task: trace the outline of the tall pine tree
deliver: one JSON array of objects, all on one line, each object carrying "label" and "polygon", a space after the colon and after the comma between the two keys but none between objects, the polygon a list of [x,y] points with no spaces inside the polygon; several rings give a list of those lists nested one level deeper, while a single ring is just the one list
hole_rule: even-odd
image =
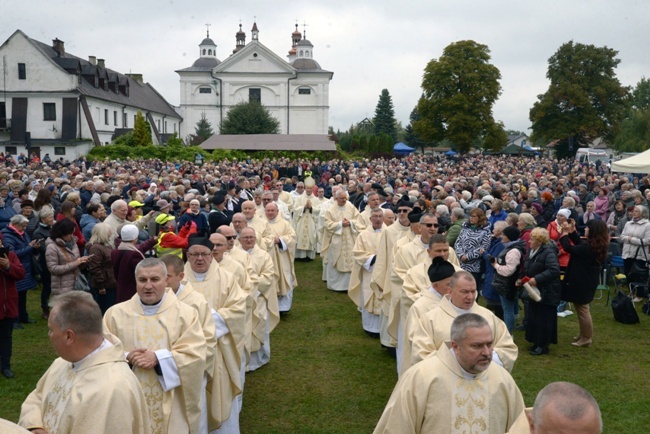
[{"label": "tall pine tree", "polygon": [[374,133],[379,136],[383,133],[387,134],[395,141],[397,138],[397,132],[395,114],[392,99],[387,89],[383,89],[379,98],[379,100],[375,110],[375,114],[373,119],[374,127]]},{"label": "tall pine tree", "polygon": [[133,132],[134,145],[139,146],[147,146],[153,144],[152,139],[151,133],[151,129],[149,123],[145,119],[142,113],[139,110],[136,115]]},{"label": "tall pine tree", "polygon": [[195,129],[195,136],[193,139],[193,144],[197,145],[203,142],[209,138],[214,134],[211,124],[207,119],[206,114],[202,112],[201,118],[197,123]]}]

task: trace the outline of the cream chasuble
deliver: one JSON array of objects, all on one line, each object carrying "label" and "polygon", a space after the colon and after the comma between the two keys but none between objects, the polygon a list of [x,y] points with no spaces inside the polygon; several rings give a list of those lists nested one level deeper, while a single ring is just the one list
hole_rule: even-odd
[{"label": "cream chasuble", "polygon": [[293,197],[289,193],[285,191],[281,191],[278,198],[280,202],[281,201],[286,205],[290,213],[293,212],[294,208],[294,201]]},{"label": "cream chasuble", "polygon": [[277,285],[277,293],[279,297],[285,296],[297,286],[297,281],[294,268],[294,254],[296,246],[296,233],[287,221],[277,217],[274,221],[268,221],[273,235],[281,239],[281,245],[275,244],[269,252],[273,261],[274,269]]},{"label": "cream chasuble", "polygon": [[[52,434],[127,433],[148,434],[152,432],[150,428],[146,398],[140,383],[129,367],[122,345],[112,336],[107,337],[115,343],[91,355],[73,367],[70,362],[57,358],[37,383],[36,388],[26,399],[22,405],[19,425],[28,429],[41,428]],[[0,432],[6,433],[0,424]]]},{"label": "cream chasuble", "polygon": [[7,434],[30,434],[31,432],[10,421],[0,418],[0,433]]},{"label": "cream chasuble", "polygon": [[421,295],[418,299],[411,307],[408,313],[402,332],[402,337],[400,341],[400,349],[402,356],[399,375],[403,374],[407,369],[411,367],[411,360],[412,342],[415,332],[419,326],[419,322],[421,317],[438,306],[443,296],[436,291],[430,288],[423,291]]},{"label": "cream chasuble", "polygon": [[424,263],[429,259],[426,246],[422,243],[420,236],[416,236],[411,242],[406,243],[404,238],[400,239],[402,245],[396,244],[396,249],[393,269],[391,275],[391,305],[389,313],[388,332],[390,336],[399,341],[400,314],[399,310],[403,285],[407,271],[415,265]]},{"label": "cream chasuble", "polygon": [[[353,252],[354,244],[358,233],[355,228],[355,221],[358,215],[358,211],[350,202],[346,202],[342,208],[336,204],[330,207],[325,214],[325,226],[322,250],[321,255],[325,258],[325,262],[327,267],[327,283],[328,289],[339,291],[347,291],[349,287],[349,283],[350,275],[354,261]],[[345,217],[350,222],[350,226],[346,227],[342,226],[342,222]]]},{"label": "cream chasuble", "polygon": [[390,277],[394,259],[394,254],[393,252],[396,242],[403,237],[414,236],[409,226],[403,226],[397,221],[382,232],[377,252],[377,256],[371,279],[370,286],[373,290],[379,299],[381,304],[380,321],[380,338],[382,345],[395,347],[397,343],[396,339],[391,338],[387,331],[390,307],[391,303],[391,292]]},{"label": "cream chasuble", "polygon": [[325,260],[325,257],[322,252],[325,228],[325,215],[327,211],[334,203],[333,198],[322,201],[320,207],[320,212],[317,219],[317,227],[316,225],[317,237],[316,252],[322,256],[323,260]]},{"label": "cream chasuble", "polygon": [[233,399],[242,392],[240,373],[245,344],[246,322],[246,305],[249,294],[240,288],[234,275],[223,269],[217,262],[213,260],[203,281],[198,282],[189,262],[185,264],[185,276],[197,292],[205,296],[210,307],[213,311],[213,319],[217,313],[216,324],[217,320],[225,322],[227,331],[223,329],[221,325],[217,325],[218,346],[215,361],[215,373],[213,377],[213,381],[208,383],[207,392],[210,431],[216,428],[230,416]]},{"label": "cream chasuble", "polygon": [[197,311],[191,307],[180,302],[172,291],[168,290],[161,302],[156,313],[147,316],[137,293],[129,300],[109,308],[104,317],[104,330],[120,339],[126,353],[138,348],[145,348],[151,351],[167,350],[171,353],[179,376],[180,386],[166,390],[162,383],[168,380],[157,375],[154,369],[143,369],[134,367],[133,371],[141,384],[146,398],[149,412],[149,420],[152,433],[175,433],[198,432],[201,410],[202,384],[206,361],[206,342]]},{"label": "cream chasuble", "polygon": [[[426,262],[415,265],[407,271],[402,288],[399,304],[399,317],[401,334],[400,339],[405,336],[406,325],[405,325],[409,312],[413,303],[421,297],[422,293],[427,291],[432,286],[428,274],[428,270],[431,264],[432,260],[427,254]],[[449,261],[454,267],[456,272],[463,270],[459,265],[454,249],[449,246]],[[406,371],[402,366],[401,372]]]},{"label": "cream chasuble", "polygon": [[530,408],[526,408],[519,416],[511,427],[507,434],[531,434],[529,421],[527,415],[532,411],[532,407]]},{"label": "cream chasuble", "polygon": [[[321,203],[318,198],[313,195],[309,196],[303,195],[296,203],[293,214],[293,219],[292,224],[295,229],[296,236],[295,257],[302,258],[308,257],[314,260],[317,246],[317,229],[319,216],[321,209]],[[311,204],[311,212],[305,209],[305,204],[309,201]]]},{"label": "cream chasuble", "polygon": [[401,433],[424,433],[447,434],[457,433],[476,434],[501,434],[507,432],[524,408],[523,398],[515,382],[507,371],[492,362],[485,371],[474,376],[462,370],[450,348],[448,340],[435,355],[410,368],[399,380],[390,398],[374,432],[390,434]]},{"label": "cream chasuble", "polygon": [[246,269],[248,260],[247,255],[239,246],[234,248],[226,252],[223,257],[222,261],[218,263],[220,267],[234,275],[236,280],[239,285],[246,293],[246,315],[245,340],[245,350],[244,354],[247,358],[250,354],[252,343],[252,335],[253,313],[255,305],[255,301],[252,295],[252,285],[247,268]]},{"label": "cream chasuble", "polygon": [[363,212],[359,213],[359,214],[355,222],[355,226],[358,232],[360,233],[367,228],[372,226],[370,219],[370,215],[372,210],[367,206],[366,206]]},{"label": "cream chasuble", "polygon": [[[414,334],[412,343],[411,360],[412,365],[436,353],[442,347],[443,342],[450,339],[450,331],[452,322],[459,314],[455,307],[450,300],[450,295],[445,295],[437,307],[422,317]],[[504,322],[495,316],[492,312],[474,302],[472,307],[468,312],[477,314],[486,319],[492,331],[494,339],[493,353],[496,353],[504,368],[511,372],[518,355],[518,349],[506,327]]]},{"label": "cream chasuble", "polygon": [[[371,226],[359,234],[356,240],[353,251],[354,263],[351,275],[348,295],[357,306],[369,314],[379,316],[381,309],[381,304],[379,299],[370,287],[370,283],[373,265],[370,265],[372,258],[376,253],[382,233],[386,230],[386,226],[382,224],[382,227],[376,231]],[[377,331],[369,330],[373,332]]]},{"label": "cream chasuble", "polygon": [[195,291],[191,283],[186,280],[182,281],[182,287],[180,294],[176,294],[178,299],[183,303],[193,307],[197,312],[199,316],[199,322],[202,327],[206,341],[207,350],[206,351],[206,365],[205,372],[211,380],[214,372],[215,354],[217,350],[217,344],[216,329],[210,308],[204,296]]},{"label": "cream chasuble", "polygon": [[272,332],[279,322],[279,313],[277,297],[277,288],[272,260],[269,254],[256,245],[248,253],[248,264],[249,276],[252,283],[253,293],[256,300],[255,310],[253,313],[253,333],[252,352],[257,351],[266,338],[268,333]]}]

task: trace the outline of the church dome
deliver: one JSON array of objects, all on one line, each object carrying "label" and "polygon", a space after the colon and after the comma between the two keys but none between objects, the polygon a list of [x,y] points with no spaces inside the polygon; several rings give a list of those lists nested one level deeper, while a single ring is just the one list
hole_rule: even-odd
[{"label": "church dome", "polygon": [[321,70],[320,65],[316,61],[312,59],[302,58],[298,58],[291,63],[291,66],[298,70],[304,71],[309,70]]},{"label": "church dome", "polygon": [[309,40],[303,39],[301,41],[297,43],[297,46],[308,46],[313,47],[313,45]]},{"label": "church dome", "polygon": [[211,38],[207,37],[201,42],[200,46],[201,45],[211,45],[215,46],[216,45],[214,41]]},{"label": "church dome", "polygon": [[211,68],[213,68],[222,62],[218,59],[213,57],[201,57],[195,61],[192,65],[192,67]]}]

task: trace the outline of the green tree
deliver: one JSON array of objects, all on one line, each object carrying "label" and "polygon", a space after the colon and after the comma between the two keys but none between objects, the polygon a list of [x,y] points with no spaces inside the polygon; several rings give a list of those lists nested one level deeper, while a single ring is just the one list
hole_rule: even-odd
[{"label": "green tree", "polygon": [[497,122],[490,126],[486,130],[486,134],[482,142],[482,148],[485,150],[495,151],[499,151],[505,146],[508,141],[508,136],[504,128],[503,123]]},{"label": "green tree", "polygon": [[139,110],[136,115],[133,132],[134,146],[148,146],[153,144],[151,133],[151,129],[149,123],[145,119],[141,112]]},{"label": "green tree", "polygon": [[182,139],[179,138],[177,133],[175,131],[172,136],[168,139],[167,144],[168,147],[173,148],[181,148],[183,147],[183,143]]},{"label": "green tree", "polygon": [[405,129],[404,138],[404,142],[409,146],[416,149],[420,148],[424,152],[427,142],[421,139],[419,135],[414,131],[413,124],[414,122],[420,119],[420,117],[417,111],[417,106],[412,111],[410,115],[410,122]]},{"label": "green tree", "polygon": [[540,95],[530,111],[529,117],[532,123],[532,141],[538,143],[546,143],[556,140],[560,140],[555,149],[558,157],[573,156],[580,146],[586,146],[595,139],[601,137],[607,140],[613,139],[625,114],[627,89],[621,85],[615,74],[615,70],[620,61],[616,56],[619,52],[609,48],[570,42],[562,45],[550,59],[546,77],[551,81],[548,90]]},{"label": "green tree", "polygon": [[647,149],[650,142],[650,81],[643,77],[629,96],[629,106],[626,117],[621,124],[620,132],[617,135],[613,143],[614,147],[621,152],[641,152]]},{"label": "green tree", "polygon": [[198,145],[211,137],[214,133],[211,124],[207,119],[206,113],[201,113],[201,119],[197,123],[195,129],[195,134],[192,140],[192,145]]},{"label": "green tree", "polygon": [[375,114],[373,120],[374,128],[374,132],[377,136],[383,133],[390,135],[393,140],[397,140],[397,126],[392,99],[387,89],[382,89],[375,111]]},{"label": "green tree", "polygon": [[274,118],[262,104],[256,101],[242,102],[234,105],[228,112],[221,125],[220,134],[278,134],[280,131],[280,124],[278,120]]},{"label": "green tree", "polygon": [[466,152],[474,140],[487,134],[487,130],[495,123],[492,113],[492,107],[501,92],[499,81],[501,77],[499,69],[490,63],[490,51],[488,46],[469,40],[452,43],[447,46],[440,58],[431,60],[425,68],[422,84],[423,94],[418,103],[417,110],[421,118],[413,122],[413,128],[423,141],[438,142],[446,139],[454,143],[460,152]]}]

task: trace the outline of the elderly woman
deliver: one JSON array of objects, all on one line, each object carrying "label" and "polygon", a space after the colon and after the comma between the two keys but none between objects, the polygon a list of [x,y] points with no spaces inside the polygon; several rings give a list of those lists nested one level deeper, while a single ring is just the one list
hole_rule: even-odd
[{"label": "elderly woman", "polygon": [[157,241],[158,237],[154,237],[143,243],[137,245],[139,230],[134,224],[126,224],[121,229],[120,237],[121,241],[118,247],[111,252],[111,262],[116,282],[116,302],[118,303],[129,300],[136,292],[135,269],[138,263],[145,259],[145,253],[153,248]]},{"label": "elderly woman", "polygon": [[75,217],[75,211],[76,207],[75,203],[67,200],[62,203],[59,214],[57,215],[56,220],[57,222],[65,219],[69,220],[74,224],[75,228],[74,235],[79,251],[80,252],[84,252],[86,240],[85,239]]},{"label": "elderly woman", "polygon": [[530,249],[526,255],[522,277],[515,282],[518,287],[526,283],[540,290],[541,300],[537,302],[530,300],[527,315],[526,340],[533,344],[529,349],[529,354],[537,356],[549,353],[549,344],[557,344],[557,307],[560,302],[560,269],[557,257],[558,253],[555,243],[551,242],[547,230],[540,228],[534,228],[530,235]]},{"label": "elderly woman", "polygon": [[594,207],[594,212],[599,216],[601,220],[605,221],[607,220],[607,216],[609,205],[608,190],[603,187],[599,192],[594,201],[595,209]]},{"label": "elderly woman", "polygon": [[91,287],[95,298],[103,313],[110,307],[115,304],[116,296],[116,283],[111,258],[112,251],[115,249],[115,239],[117,235],[112,227],[105,223],[98,223],[93,227],[90,240],[88,242],[87,247],[89,255],[89,270]]},{"label": "elderly woman", "polygon": [[81,257],[76,238],[74,235],[76,229],[74,222],[68,219],[64,219],[55,223],[50,230],[50,236],[46,242],[46,261],[47,267],[51,274],[51,280],[52,294],[56,296],[70,291],[74,289],[75,282],[77,275],[80,271],[80,267],[88,261],[88,257]]},{"label": "elderly woman", "polygon": [[535,219],[531,214],[527,213],[521,213],[517,222],[517,227],[520,231],[520,238],[525,241],[527,248],[527,252],[530,247],[530,236],[532,231],[536,226],[537,223]]},{"label": "elderly woman", "polygon": [[[619,240],[623,243],[622,254],[624,261],[624,274],[628,275],[635,261],[645,262],[648,255],[648,246],[650,246],[650,222],[648,221],[649,213],[648,208],[644,206],[638,205],[634,207],[632,215],[632,220],[627,222],[624,227]],[[627,276],[630,282],[635,281],[633,276]]]},{"label": "elderly woman", "polygon": [[19,311],[18,322],[16,328],[23,328],[19,323],[34,323],[35,321],[29,319],[26,305],[27,299],[27,291],[37,287],[37,282],[33,274],[32,263],[32,255],[34,250],[39,248],[40,244],[40,240],[31,240],[29,236],[26,232],[28,222],[27,218],[21,215],[16,215],[11,218],[9,225],[2,230],[3,244],[16,254],[20,261],[25,271],[25,277],[18,281],[16,285],[19,297],[19,303],[18,307]]},{"label": "elderly woman", "polygon": [[562,234],[562,227],[568,220],[570,215],[570,211],[566,209],[560,209],[557,214],[556,219],[547,226],[547,230],[549,234],[549,238],[556,243],[556,247],[558,247],[559,254],[558,259],[561,271],[564,272],[569,262],[570,255],[562,247],[558,241]]},{"label": "elderly woman", "polygon": [[594,220],[602,220],[600,216],[595,213],[595,205],[593,201],[589,201],[586,205],[586,210],[579,218],[576,222],[576,226],[578,231],[581,236],[585,236],[585,229],[589,221]]},{"label": "elderly woman", "polygon": [[51,275],[47,267],[46,258],[46,242],[50,235],[51,228],[54,223],[54,213],[51,207],[46,208],[42,208],[39,214],[39,223],[34,233],[32,239],[40,241],[37,258],[35,262],[40,273],[42,286],[41,297],[42,318],[48,319],[50,310],[49,303],[49,298],[51,294]]},{"label": "elderly woman", "polygon": [[492,264],[492,258],[497,257],[504,247],[501,238],[504,229],[508,225],[503,221],[497,221],[494,225],[491,242],[487,251],[483,253],[483,259],[485,263],[485,277],[483,287],[482,294],[486,301],[486,307],[494,313],[498,317],[503,320],[503,310],[501,304],[499,295],[494,287],[495,270]]},{"label": "elderly woman", "polygon": [[38,225],[39,220],[37,216],[33,211],[34,205],[31,200],[25,200],[20,204],[21,210],[20,215],[22,215],[28,219],[28,223],[26,231],[30,237],[33,237],[33,234],[36,229]]},{"label": "elderly woman", "polygon": [[481,289],[482,263],[483,253],[490,247],[491,235],[490,227],[483,211],[479,208],[474,208],[469,213],[468,221],[464,223],[454,246],[460,265],[462,269],[469,272],[474,276],[477,285],[477,289]]},{"label": "elderly woman", "polygon": [[607,220],[607,225],[609,229],[611,234],[615,234],[619,223],[626,215],[626,211],[625,204],[620,200],[616,200],[614,204],[613,210],[610,214]]},{"label": "elderly woman", "polygon": [[204,213],[201,212],[200,205],[200,201],[197,199],[192,199],[189,203],[189,209],[182,214],[179,220],[177,228],[180,229],[190,221],[195,223],[197,228],[197,233],[204,235],[209,235],[209,226],[207,218]]}]

